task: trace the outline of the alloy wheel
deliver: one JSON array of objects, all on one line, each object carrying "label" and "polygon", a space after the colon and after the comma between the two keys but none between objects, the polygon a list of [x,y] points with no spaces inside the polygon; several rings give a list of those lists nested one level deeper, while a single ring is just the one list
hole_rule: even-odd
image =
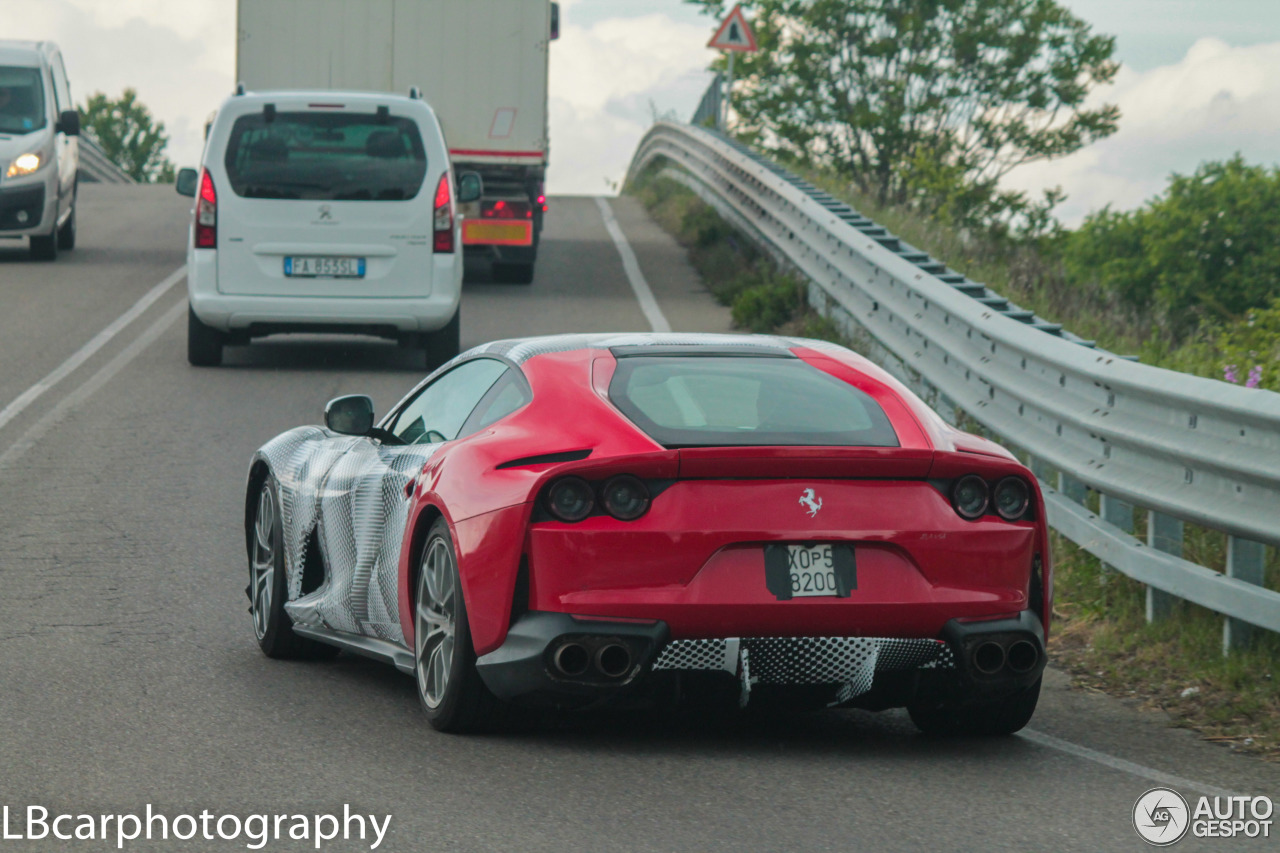
[{"label": "alloy wheel", "polygon": [[441,704],[448,689],[453,662],[455,642],[457,587],[457,573],[452,550],[444,538],[437,537],[430,542],[424,556],[419,577],[415,624],[417,680],[422,701],[429,709],[435,709]]},{"label": "alloy wheel", "polygon": [[276,565],[275,531],[276,523],[275,503],[270,489],[265,485],[260,495],[254,529],[253,555],[251,563],[251,609],[256,637],[260,640],[265,636],[268,630],[273,597]]}]

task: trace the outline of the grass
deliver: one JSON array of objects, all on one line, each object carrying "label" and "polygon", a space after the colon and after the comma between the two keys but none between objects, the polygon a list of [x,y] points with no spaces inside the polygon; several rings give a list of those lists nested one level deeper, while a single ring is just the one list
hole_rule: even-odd
[{"label": "grass", "polygon": [[[1147,624],[1144,586],[1101,565],[1095,557],[1054,533],[1052,545],[1055,567],[1055,627],[1049,650],[1054,661],[1072,674],[1077,685],[1168,712],[1176,724],[1197,730],[1207,739],[1229,743],[1232,747],[1280,760],[1280,635],[1260,631],[1254,648],[1222,656],[1222,616],[1182,601],[1168,620]],[[730,307],[736,327],[755,332],[776,332],[831,340],[848,346],[833,322],[809,308],[802,280],[778,271],[771,259],[725,222],[689,189],[650,170],[627,190],[640,199],[657,222],[687,248],[691,261],[717,299]],[[849,199],[858,209],[903,238],[1038,312],[1050,313],[1017,288],[1034,295],[1034,287],[999,265],[1010,260],[950,229]],[[1146,346],[1127,318],[1087,318],[1084,297],[1077,304],[1065,299],[1063,309],[1080,312],[1079,324],[1067,319],[1068,327],[1114,350]],[[1184,557],[1216,571],[1224,571],[1226,547],[1223,534],[1187,525],[1184,532]],[[1280,554],[1269,548],[1266,584],[1271,590],[1280,587]],[[1138,513],[1135,536],[1145,536],[1145,519]],[[1097,510],[1097,495],[1090,495],[1093,510]],[[822,186],[815,174],[805,177]]]}]

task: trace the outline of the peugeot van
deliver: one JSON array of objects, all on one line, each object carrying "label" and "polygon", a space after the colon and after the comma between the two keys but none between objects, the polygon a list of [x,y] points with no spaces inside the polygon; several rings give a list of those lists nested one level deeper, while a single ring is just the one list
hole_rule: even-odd
[{"label": "peugeot van", "polygon": [[79,116],[72,103],[67,76],[60,51],[53,42],[0,41],[0,239],[29,238],[31,256],[38,260],[55,260],[60,250],[69,250],[75,247]]},{"label": "peugeot van", "polygon": [[195,198],[188,248],[188,360],[196,366],[220,365],[224,347],[272,334],[305,332],[362,334],[390,338],[425,351],[426,366],[433,368],[459,351],[460,298],[463,268],[457,203],[480,198],[481,177],[467,172],[455,183],[442,130],[431,108],[414,91],[408,96],[324,91],[239,93],[223,103],[209,127],[200,170],[184,169],[178,174],[177,191]]}]

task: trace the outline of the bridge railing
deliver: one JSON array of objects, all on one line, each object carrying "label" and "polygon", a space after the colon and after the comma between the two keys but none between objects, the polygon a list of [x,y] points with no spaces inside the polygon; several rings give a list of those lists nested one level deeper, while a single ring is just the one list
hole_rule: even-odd
[{"label": "bridge railing", "polygon": [[[879,357],[949,417],[958,408],[1006,443],[1024,451],[1043,480],[1056,470],[1057,482],[1044,484],[1053,528],[1112,567],[1148,585],[1148,614],[1155,619],[1168,612],[1172,597],[1189,600],[1227,616],[1223,643],[1227,649],[1247,642],[1250,625],[1280,632],[1280,593],[1262,587],[1266,545],[1280,545],[1280,394],[1183,374],[1138,363],[1092,347],[1023,311],[1018,318],[970,295],[973,283],[882,229],[846,205],[735,142],[698,127],[660,121],[643,137],[631,164],[629,180],[659,158],[732,221],[810,281],[810,301],[824,314],[873,338]],[[1227,534],[1227,571],[1223,574],[1180,558],[1183,521]],[[1147,543],[1134,539],[1134,507],[1149,511]],[[1097,514],[1084,506],[1090,488],[1102,496]]]}]

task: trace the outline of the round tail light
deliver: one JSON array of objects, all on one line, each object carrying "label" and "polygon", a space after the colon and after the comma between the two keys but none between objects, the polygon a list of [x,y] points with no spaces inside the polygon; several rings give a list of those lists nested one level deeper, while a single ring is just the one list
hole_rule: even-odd
[{"label": "round tail light", "polygon": [[643,482],[631,475],[620,475],[612,478],[605,485],[602,492],[602,503],[609,514],[621,520],[628,521],[638,518],[646,512],[650,503],[650,496]]},{"label": "round tail light", "polygon": [[595,503],[594,493],[587,482],[577,477],[565,477],[553,483],[547,493],[547,504],[549,512],[555,517],[566,522],[577,522],[583,520],[591,513]]},{"label": "round tail light", "polygon": [[1021,519],[1025,514],[1029,506],[1030,496],[1029,490],[1023,479],[1016,477],[1007,477],[999,482],[994,491],[994,504],[997,512],[1004,520],[1013,521]]},{"label": "round tail light", "polygon": [[952,492],[952,501],[955,511],[962,517],[968,520],[974,520],[982,516],[986,513],[989,502],[989,490],[985,480],[975,475],[968,475],[960,479],[955,485]]}]

